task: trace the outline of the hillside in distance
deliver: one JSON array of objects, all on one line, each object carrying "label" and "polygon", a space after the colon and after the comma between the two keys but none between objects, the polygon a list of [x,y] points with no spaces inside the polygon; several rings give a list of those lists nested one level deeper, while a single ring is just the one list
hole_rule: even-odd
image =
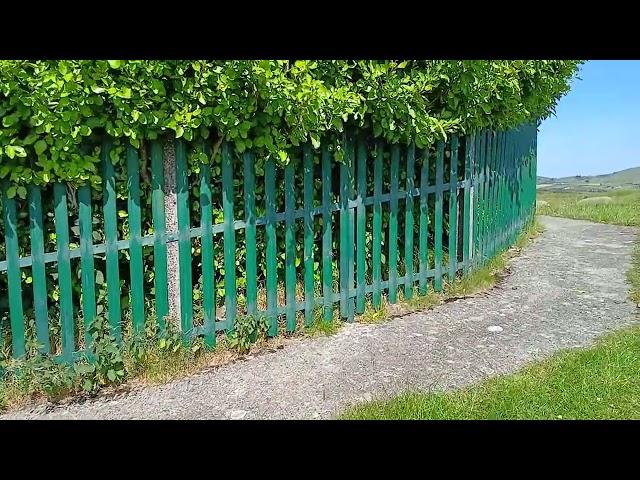
[{"label": "hillside in distance", "polygon": [[538,176],[537,181],[538,189],[559,191],[564,190],[601,191],[616,189],[640,189],[640,166],[631,168],[608,174],[589,176],[576,176],[556,178]]}]

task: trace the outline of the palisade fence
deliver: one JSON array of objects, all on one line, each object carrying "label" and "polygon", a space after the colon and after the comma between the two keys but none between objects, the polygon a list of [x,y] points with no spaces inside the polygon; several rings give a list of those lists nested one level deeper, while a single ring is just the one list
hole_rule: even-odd
[{"label": "palisade fence", "polygon": [[1,187],[0,264],[0,333],[7,351],[16,358],[25,354],[26,337],[36,338],[42,352],[70,361],[89,345],[88,324],[98,315],[106,315],[119,342],[128,331],[134,338],[155,321],[162,330],[170,310],[170,249],[178,242],[180,325],[186,339],[203,335],[207,344],[214,347],[218,331],[231,330],[239,316],[267,316],[270,336],[294,331],[301,321],[308,325],[321,317],[330,322],[336,314],[350,322],[370,304],[380,306],[384,294],[390,303],[398,302],[399,289],[405,298],[443,288],[443,283],[478,266],[511,244],[534,215],[537,125],[531,124],[507,131],[482,131],[472,136],[452,137],[429,148],[388,144],[357,134],[346,134],[341,142],[342,162],[335,161],[336,145],[302,146],[285,168],[270,160],[262,161],[250,150],[238,156],[231,145],[223,143],[214,163],[189,169],[190,144],[177,139],[175,146],[178,231],[166,230],[164,151],[160,141],[150,142],[149,152],[127,147],[124,173],[110,162],[111,142],[104,142],[101,153],[102,189],[57,184],[29,188],[25,199],[7,197],[8,184]]}]

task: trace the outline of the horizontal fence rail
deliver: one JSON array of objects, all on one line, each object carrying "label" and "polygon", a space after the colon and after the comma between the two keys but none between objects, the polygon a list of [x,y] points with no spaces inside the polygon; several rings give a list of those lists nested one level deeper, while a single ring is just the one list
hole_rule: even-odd
[{"label": "horizontal fence rail", "polygon": [[[524,125],[509,131],[483,131],[471,136],[454,136],[423,150],[411,145],[388,145],[355,132],[345,135],[340,145],[324,144],[317,150],[306,144],[291,155],[291,160],[284,168],[249,151],[238,154],[225,142],[211,164],[199,164],[191,157],[196,146],[175,140],[175,172],[165,172],[166,150],[160,141],[151,141],[146,151],[126,146],[120,163],[112,161],[115,145],[105,141],[101,153],[102,188],[73,187],[59,183],[45,187],[30,186],[26,200],[7,197],[8,184],[0,184],[0,336],[13,357],[24,356],[31,334],[42,351],[68,362],[91,346],[87,328],[97,315],[106,315],[116,338],[141,336],[151,321],[163,330],[171,310],[170,281],[178,273],[179,318],[174,319],[187,339],[202,335],[209,346],[215,346],[217,332],[231,330],[240,316],[266,317],[270,336],[337,316],[351,322],[369,304],[379,308],[384,295],[390,303],[419,294],[442,290],[447,282],[478,267],[512,243],[534,214],[536,167],[536,125]],[[167,228],[169,200],[176,202],[176,229]],[[164,187],[169,175],[175,175],[175,196]],[[171,245],[177,245],[177,265],[172,262]],[[203,145],[209,155],[213,146]],[[337,161],[337,146],[343,157]]]}]

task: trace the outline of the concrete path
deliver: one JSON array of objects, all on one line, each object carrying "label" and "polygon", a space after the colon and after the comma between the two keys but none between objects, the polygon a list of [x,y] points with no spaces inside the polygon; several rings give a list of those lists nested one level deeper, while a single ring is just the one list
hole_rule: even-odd
[{"label": "concrete path", "polygon": [[127,419],[267,419],[330,418],[352,403],[397,393],[409,388],[451,389],[479,381],[487,376],[511,372],[558,349],[587,345],[603,333],[640,321],[637,308],[627,300],[628,287],[624,280],[636,231],[632,228],[546,217],[542,217],[546,231],[511,262],[511,274],[498,287],[481,296],[448,303],[428,312],[413,314],[378,325],[349,324],[332,337],[294,339],[281,350],[224,366],[217,370],[128,394],[117,400],[101,400],[57,407],[45,413],[41,410],[12,412],[0,418]]}]

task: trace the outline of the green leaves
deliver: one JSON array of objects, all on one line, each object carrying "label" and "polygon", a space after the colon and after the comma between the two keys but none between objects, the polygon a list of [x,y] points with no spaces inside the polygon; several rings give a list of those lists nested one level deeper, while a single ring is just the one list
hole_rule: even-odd
[{"label": "green leaves", "polygon": [[[208,141],[212,147],[221,137],[235,146],[236,154],[252,148],[258,160],[273,156],[281,164],[289,163],[288,148],[310,141],[315,150],[348,128],[362,129],[391,143],[414,141],[424,147],[450,133],[463,131],[469,133],[481,128],[507,128],[533,118],[543,118],[551,113],[559,98],[566,93],[580,61],[393,61],[269,60],[197,61],[116,60],[98,61],[76,60],[49,60],[27,61],[0,60],[0,162],[11,161],[11,183],[66,181],[75,184],[100,181],[94,166],[98,159],[99,135],[105,130],[117,146],[129,142],[138,149],[144,141],[172,134],[187,141]],[[115,166],[123,166],[124,156],[118,153],[111,158]]]},{"label": "green leaves", "polygon": [[19,119],[18,115],[14,114],[12,115],[8,115],[3,117],[2,122],[2,126],[5,127],[9,127],[17,123]]},{"label": "green leaves", "polygon": [[43,140],[38,140],[34,145],[34,149],[37,155],[41,155],[47,148],[47,143]]}]

